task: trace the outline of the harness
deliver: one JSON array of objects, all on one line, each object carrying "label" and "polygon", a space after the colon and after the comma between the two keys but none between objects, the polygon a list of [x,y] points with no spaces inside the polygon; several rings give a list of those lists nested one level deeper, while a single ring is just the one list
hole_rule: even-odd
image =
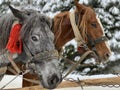
[{"label": "harness", "polygon": [[79,31],[78,27],[80,27],[76,25],[79,25],[80,21],[79,20],[80,18],[78,14],[74,12],[71,12],[70,15],[70,20],[73,30],[75,37],[75,39],[79,48],[80,47],[84,48],[84,50],[87,50],[85,51],[90,50],[89,47],[92,47],[92,51],[94,51],[96,55],[94,56],[97,56],[98,60],[99,59],[101,58],[99,57],[95,46],[97,46],[95,45],[100,43],[108,40],[106,36],[102,36],[96,39],[94,39],[89,35],[87,33],[88,43],[86,43],[84,39],[82,37],[80,33],[80,29],[82,32],[81,26]]},{"label": "harness", "polygon": [[[81,28],[79,31],[78,27],[80,27],[76,25],[79,25],[80,21],[79,20],[80,17],[74,12],[72,12],[68,15],[70,16],[70,20],[71,24],[75,37],[76,43],[77,41],[77,46],[80,47],[84,48],[85,52],[86,51],[81,57],[82,58],[78,59],[80,60],[75,63],[74,62],[69,60],[70,59],[67,59],[63,58],[66,60],[72,64],[73,64],[72,68],[65,74],[63,78],[64,78],[70,74],[84,59],[90,54],[94,56],[97,60],[100,60],[100,56],[99,58],[95,45],[108,40],[106,36],[101,36],[101,37],[96,39],[92,39],[92,37],[91,36],[87,34],[87,38],[89,38],[88,41],[88,43],[86,43],[82,36],[80,32],[80,30],[82,30]],[[89,49],[89,46],[92,47],[92,50]],[[77,24],[75,23],[78,22]]]},{"label": "harness", "polygon": [[24,50],[27,55],[28,56],[30,61],[34,59],[38,59],[39,57],[39,60],[48,59],[46,60],[54,59],[58,59],[58,54],[57,50],[53,50],[41,52],[35,55],[32,55],[32,54],[29,49],[25,43],[26,42],[23,42]]},{"label": "harness", "polygon": [[105,36],[103,36],[99,38],[93,40],[88,34],[88,39],[89,37],[87,45],[88,46],[92,47],[92,49],[97,55],[98,57],[98,55],[95,45],[108,40],[109,39]]},{"label": "harness", "polygon": [[[25,52],[29,59],[27,63],[32,62],[34,62],[34,59],[45,60],[43,59],[49,60],[54,59],[58,59],[58,51],[56,50],[47,50],[43,52],[41,52],[37,54],[33,55],[29,49],[24,41],[22,41],[22,42],[24,49]],[[9,51],[5,49],[6,52],[4,52],[7,56],[7,58],[10,62],[12,65],[14,69],[14,70],[11,68],[8,69],[8,70],[14,74],[20,75],[21,74],[25,72],[22,71],[21,71],[14,61],[13,58],[14,53],[10,53]],[[23,78],[24,80],[38,84],[38,81],[33,80],[25,78]],[[6,72],[4,71],[7,70],[7,69],[2,70],[4,69],[0,69],[0,72],[4,72],[2,71]],[[16,23],[17,22],[13,23],[13,26],[12,27],[16,24]],[[26,69],[25,73],[27,71],[28,74],[28,71]],[[38,60],[37,62],[39,62]],[[18,22],[17,23],[18,25]]]},{"label": "harness", "polygon": [[[76,26],[78,25],[79,25],[79,21],[75,21],[80,19],[77,19],[80,17],[76,14],[74,13],[76,12],[71,12],[70,15],[70,20],[73,30],[75,37],[76,42],[77,40],[77,46],[79,47],[83,47],[86,51],[81,57],[81,58],[78,62],[74,63],[75,62],[70,61],[67,59],[63,57],[61,57],[68,61],[72,64],[73,64],[73,66],[63,77],[63,79],[68,75],[82,62],[89,54],[93,54],[97,59],[99,58],[97,53],[95,45],[102,42],[107,41],[107,37],[106,36],[102,36],[102,37],[96,39],[92,39],[92,37],[88,35],[87,34],[87,38],[90,38],[87,40],[89,40],[87,44],[84,39],[83,40],[81,33],[80,35],[80,30],[77,28],[80,26]],[[49,60],[55,58],[53,59],[58,59],[58,52],[55,50],[41,52],[35,55],[32,55],[31,51],[29,49],[25,43],[23,40],[23,45],[25,53],[26,53],[29,58],[30,63],[31,61],[34,62],[33,58],[34,59],[40,58],[38,59],[41,60],[45,59]],[[21,73],[21,70],[20,70],[12,59],[11,57],[7,58],[10,59],[11,63],[17,72],[17,73]],[[36,84],[40,83],[36,80],[33,80],[24,78],[23,79],[33,83],[38,83]],[[89,48],[90,45],[92,48],[92,52]],[[76,25],[76,22],[78,22],[78,24]],[[45,56],[47,57],[44,57]]]}]

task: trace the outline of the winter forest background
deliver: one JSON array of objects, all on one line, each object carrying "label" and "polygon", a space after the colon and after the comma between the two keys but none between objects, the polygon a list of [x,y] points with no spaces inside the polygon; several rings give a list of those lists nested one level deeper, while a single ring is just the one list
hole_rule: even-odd
[{"label": "winter forest background", "polygon": [[[94,60],[95,59],[88,59],[83,63],[89,64],[88,66],[84,66],[84,64],[83,64],[76,68],[76,71],[72,73],[77,73],[85,75],[86,74],[92,74],[109,73],[119,73],[120,71],[119,67],[120,67],[120,31],[120,0],[79,0],[79,3],[92,7],[94,9],[101,21],[105,30],[105,32],[107,36],[109,39],[109,43],[112,51],[112,55],[110,58],[108,63],[104,65],[100,64],[102,65],[96,66]],[[45,14],[53,18],[55,14],[65,11],[72,11],[74,8],[74,0],[0,0],[0,16],[5,14],[11,11],[9,9],[7,5],[8,4],[10,4],[16,7],[25,8],[31,8],[40,11],[40,12]],[[72,60],[78,60],[79,58],[78,53],[76,50],[76,44],[74,40],[72,40],[72,41],[65,45],[63,55],[64,56]],[[63,62],[64,69],[65,69],[71,66],[68,64],[64,64]],[[64,60],[61,60],[61,64],[63,61]]]}]

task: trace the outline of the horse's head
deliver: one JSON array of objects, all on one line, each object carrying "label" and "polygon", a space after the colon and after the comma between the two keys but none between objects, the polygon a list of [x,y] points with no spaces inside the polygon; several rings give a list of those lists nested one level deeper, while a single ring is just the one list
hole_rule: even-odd
[{"label": "horse's head", "polygon": [[36,11],[36,13],[34,10],[32,14],[31,12],[33,11],[26,12],[25,11],[23,12],[19,10],[15,9],[14,8],[10,6],[10,8],[13,14],[17,19],[18,17],[19,22],[22,24],[21,33],[20,33],[22,41],[23,41],[23,48],[26,54],[29,59],[28,63],[28,67],[35,71],[38,75],[40,78],[41,83],[43,86],[43,87],[51,89],[56,87],[61,81],[62,78],[61,75],[59,68],[58,57],[57,50],[56,52],[53,40],[54,42],[54,34],[52,33],[51,26],[51,19],[40,13]]},{"label": "horse's head", "polygon": [[108,45],[106,39],[107,41],[107,39],[104,33],[103,27],[99,19],[96,15],[94,11],[89,7],[87,7],[78,3],[77,0],[75,0],[76,8],[76,13],[75,11],[77,18],[76,16],[77,20],[76,18],[77,25],[79,26],[79,29],[84,40],[87,44],[87,45],[89,48],[90,49],[94,51],[99,58],[100,61],[103,61],[108,60],[108,59],[110,55],[111,51]]}]

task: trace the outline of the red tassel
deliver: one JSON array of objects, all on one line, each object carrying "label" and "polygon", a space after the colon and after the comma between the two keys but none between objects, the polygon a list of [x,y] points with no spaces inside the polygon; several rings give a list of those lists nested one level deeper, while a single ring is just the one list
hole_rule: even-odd
[{"label": "red tassel", "polygon": [[10,52],[11,53],[16,53],[21,54],[22,50],[22,40],[20,38],[20,31],[22,26],[20,25],[22,24],[15,24],[11,30],[9,39],[6,47]]}]

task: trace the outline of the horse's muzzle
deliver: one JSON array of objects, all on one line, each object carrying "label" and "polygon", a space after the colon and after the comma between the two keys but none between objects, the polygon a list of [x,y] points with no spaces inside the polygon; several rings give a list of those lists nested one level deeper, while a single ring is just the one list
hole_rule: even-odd
[{"label": "horse's muzzle", "polygon": [[60,78],[55,74],[52,75],[52,76],[48,78],[48,85],[49,85],[51,89],[56,88],[56,87],[62,80],[60,76]]},{"label": "horse's muzzle", "polygon": [[47,77],[47,85],[46,83],[42,81],[42,83],[43,87],[49,89],[53,89],[57,87],[61,82],[62,80],[62,76],[58,76],[57,74],[52,74],[52,75]]}]

